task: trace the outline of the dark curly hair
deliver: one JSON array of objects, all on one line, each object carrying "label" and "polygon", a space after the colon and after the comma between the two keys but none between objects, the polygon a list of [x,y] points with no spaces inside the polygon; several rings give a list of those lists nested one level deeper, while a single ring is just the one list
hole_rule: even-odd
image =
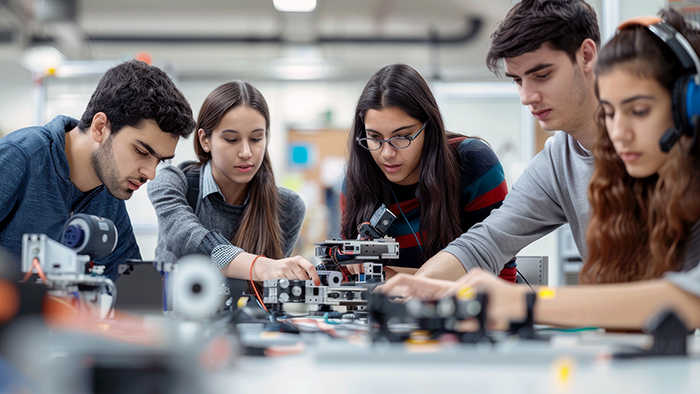
[{"label": "dark curly hair", "polygon": [[79,129],[84,133],[89,128],[96,113],[101,112],[105,113],[110,123],[112,135],[116,134],[124,126],[137,127],[143,120],[154,120],[162,131],[178,137],[187,137],[194,131],[195,123],[191,108],[184,96],[165,72],[158,68],[137,60],[130,60],[109,69],[100,80],[78,124]]},{"label": "dark curly hair", "polygon": [[600,33],[595,12],[590,5],[581,0],[523,0],[512,8],[491,37],[492,42],[486,61],[489,70],[497,74],[499,70],[499,63],[501,59],[513,58],[538,49],[545,43],[550,43],[554,49],[566,52],[574,63],[576,53],[585,39],[590,38],[599,46],[600,42]]}]

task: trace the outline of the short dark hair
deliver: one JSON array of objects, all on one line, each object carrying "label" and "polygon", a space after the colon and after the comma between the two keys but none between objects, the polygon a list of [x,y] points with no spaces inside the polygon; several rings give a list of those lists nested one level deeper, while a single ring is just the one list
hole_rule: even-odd
[{"label": "short dark hair", "polygon": [[112,135],[116,134],[124,126],[137,127],[145,120],[154,120],[162,131],[180,137],[187,137],[194,131],[195,123],[191,108],[184,96],[165,72],[158,68],[137,60],[130,60],[109,69],[100,80],[78,125],[79,129],[84,132],[90,127],[94,115],[99,112],[104,112],[109,120]]},{"label": "short dark hair", "polygon": [[591,6],[582,0],[523,0],[512,8],[492,36],[492,44],[486,59],[487,66],[493,73],[498,74],[499,68],[499,60],[507,58],[512,58],[538,49],[544,44],[549,42],[553,48],[567,53],[574,63],[575,55],[585,39],[590,38],[600,47],[600,33],[595,12]]}]

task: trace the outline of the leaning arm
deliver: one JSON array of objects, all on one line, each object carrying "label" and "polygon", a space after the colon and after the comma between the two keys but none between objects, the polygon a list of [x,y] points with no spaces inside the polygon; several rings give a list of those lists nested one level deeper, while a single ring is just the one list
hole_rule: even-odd
[{"label": "leaning arm", "polygon": [[[478,223],[447,246],[443,251],[427,261],[419,271],[418,275],[451,280],[455,280],[471,269],[478,267],[496,274],[524,247],[554,230],[567,221],[554,189],[551,171],[546,171],[546,158],[542,157],[538,162],[531,163],[506,197],[501,207],[492,211],[490,215],[482,222]],[[444,256],[449,253],[463,265],[461,271],[455,267],[455,260]]]},{"label": "leaning arm", "polygon": [[448,252],[442,251],[435,255],[424,264],[421,267],[415,274],[417,276],[423,276],[429,278],[448,280],[454,280],[462,276],[467,272],[464,266],[457,257]]},{"label": "leaning arm", "polygon": [[538,323],[567,326],[593,326],[618,329],[638,329],[646,319],[664,307],[672,307],[689,328],[700,328],[700,298],[683,290],[666,280],[653,280],[631,283],[558,288],[553,299],[539,299],[535,306],[535,318]]},{"label": "leaning arm", "polygon": [[[540,294],[535,305],[534,318],[537,323],[561,326],[592,326],[617,329],[639,329],[645,320],[665,307],[672,307],[689,328],[700,328],[700,296],[694,292],[687,291],[665,279],[657,279],[637,282],[561,287],[553,289],[553,296],[547,297]],[[509,283],[484,270],[474,269],[456,283],[442,282],[442,292],[433,292],[441,296],[451,294],[464,286],[489,293],[489,320],[498,324],[506,322],[522,320],[525,316],[525,294],[531,291],[528,286]],[[416,278],[409,286],[413,292],[425,285]]]}]

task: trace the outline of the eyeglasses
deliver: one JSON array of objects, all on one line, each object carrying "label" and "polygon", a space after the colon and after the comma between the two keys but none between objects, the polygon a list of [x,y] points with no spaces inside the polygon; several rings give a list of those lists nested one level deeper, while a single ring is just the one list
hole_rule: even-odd
[{"label": "eyeglasses", "polygon": [[421,132],[425,129],[429,119],[428,118],[417,132],[411,136],[395,136],[388,139],[366,138],[362,138],[356,137],[356,142],[362,147],[368,150],[373,151],[380,150],[384,142],[386,142],[395,149],[404,149],[409,147],[412,141],[416,139]]}]

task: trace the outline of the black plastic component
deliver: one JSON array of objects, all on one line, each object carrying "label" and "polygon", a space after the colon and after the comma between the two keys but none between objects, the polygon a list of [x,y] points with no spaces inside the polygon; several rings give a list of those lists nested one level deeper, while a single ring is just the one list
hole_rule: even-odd
[{"label": "black plastic component", "polygon": [[643,357],[670,356],[688,356],[687,345],[687,336],[691,333],[685,324],[675,313],[672,309],[664,309],[653,316],[643,325],[642,330],[652,335],[653,339],[653,346],[649,349],[634,348],[632,351],[615,353],[613,357],[619,359],[627,359]]},{"label": "black plastic component", "polygon": [[508,332],[523,339],[536,340],[544,340],[546,339],[537,335],[534,329],[534,306],[537,299],[536,297],[536,293],[532,292],[528,292],[525,296],[526,304],[526,316],[524,320],[520,322],[511,322]]},{"label": "black plastic component", "polygon": [[392,224],[397,217],[383,204],[373,213],[373,215],[368,223],[364,223],[359,226],[358,231],[362,239],[375,239],[384,237]]}]

